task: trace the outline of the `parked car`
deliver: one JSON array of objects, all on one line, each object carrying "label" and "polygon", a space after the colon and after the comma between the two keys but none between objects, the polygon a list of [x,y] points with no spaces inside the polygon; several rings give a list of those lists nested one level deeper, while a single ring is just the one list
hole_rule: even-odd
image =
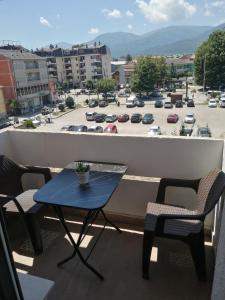
[{"label": "parked car", "polygon": [[138,113],[136,113],[132,115],[131,118],[131,123],[140,123],[142,119],[142,115]]},{"label": "parked car", "polygon": [[99,107],[104,107],[108,106],[108,102],[104,100],[100,100],[99,103]]},{"label": "parked car", "polygon": [[178,115],[176,114],[169,114],[167,118],[167,123],[177,123],[179,119]]},{"label": "parked car", "polygon": [[112,133],[117,134],[118,133],[117,126],[113,124],[109,124],[104,128],[104,132],[107,133]]},{"label": "parked car", "polygon": [[65,125],[60,129],[63,131],[69,131],[69,128],[74,125]]},{"label": "parked car", "polygon": [[117,119],[117,115],[113,114],[109,114],[107,115],[106,116],[105,121],[108,123],[112,123],[116,121]]},{"label": "parked car", "polygon": [[223,97],[221,97],[220,102],[220,106],[221,108],[225,108],[225,96]]},{"label": "parked car", "polygon": [[96,100],[92,100],[90,101],[89,102],[89,108],[93,108],[98,106],[98,101]]},{"label": "parked car", "polygon": [[45,106],[46,107],[43,107],[41,111],[42,115],[47,115],[53,112],[55,110],[53,108]]},{"label": "parked car", "polygon": [[164,106],[164,108],[169,108],[167,109],[173,108],[173,103],[170,101],[165,101]]},{"label": "parked car", "polygon": [[144,107],[145,105],[144,101],[139,99],[136,101],[136,106],[139,107]]},{"label": "parked car", "polygon": [[127,114],[122,114],[118,116],[118,122],[127,122],[129,119],[129,115]]},{"label": "parked car", "polygon": [[190,124],[196,123],[194,122],[196,121],[193,113],[188,113],[185,117],[184,122]]},{"label": "parked car", "polygon": [[119,90],[118,97],[125,97],[126,94],[125,91],[120,91]]},{"label": "parked car", "polygon": [[90,129],[89,127],[87,131],[89,132],[98,133],[102,133],[103,131],[103,127],[101,126],[91,126]]},{"label": "parked car", "polygon": [[160,126],[157,125],[155,126],[150,127],[149,131],[148,132],[148,136],[154,136],[161,135],[161,131]]},{"label": "parked car", "polygon": [[210,130],[208,126],[204,127],[199,127],[197,131],[197,136],[202,137],[211,137],[212,135]]},{"label": "parked car", "polygon": [[178,108],[183,108],[183,102],[181,100],[177,100],[175,103],[175,107]]},{"label": "parked car", "polygon": [[145,124],[151,124],[154,120],[153,114],[149,113],[148,113],[146,114],[145,114],[142,120],[142,123]]},{"label": "parked car", "polygon": [[77,125],[73,125],[69,127],[68,131],[77,132],[87,132],[87,128],[88,129],[86,125],[81,125],[75,126]]},{"label": "parked car", "polygon": [[154,104],[155,108],[159,108],[163,107],[163,101],[161,100],[156,100]]},{"label": "parked car", "polygon": [[96,112],[86,112],[85,116],[86,114],[86,120],[89,121],[94,121],[97,114]]},{"label": "parked car", "polygon": [[216,108],[217,106],[217,104],[216,99],[210,99],[208,103],[208,107],[211,108]]},{"label": "parked car", "polygon": [[32,122],[34,126],[40,126],[41,124],[41,118],[38,116],[36,117],[31,118]]},{"label": "parked car", "polygon": [[193,100],[191,99],[190,98],[187,102],[187,107],[195,107],[195,104]]},{"label": "parked car", "polygon": [[95,122],[97,123],[101,123],[105,121],[105,119],[106,115],[104,114],[97,114],[95,117]]},{"label": "parked car", "polygon": [[136,106],[136,101],[138,100],[136,96],[134,95],[132,95],[126,99],[126,107],[128,108],[132,108]]},{"label": "parked car", "polygon": [[181,136],[191,136],[193,132],[193,128],[185,127],[186,126],[181,126],[179,134]]}]

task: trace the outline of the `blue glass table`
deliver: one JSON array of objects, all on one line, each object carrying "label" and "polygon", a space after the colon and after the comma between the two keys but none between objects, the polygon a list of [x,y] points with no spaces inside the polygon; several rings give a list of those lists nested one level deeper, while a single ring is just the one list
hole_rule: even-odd
[{"label": "blue glass table", "polygon": [[[58,263],[58,267],[62,265],[66,262],[78,255],[84,265],[97,275],[102,281],[104,278],[100,273],[87,262],[103,231],[106,225],[109,224],[115,228],[119,232],[121,232],[119,228],[108,219],[103,210],[104,207],[108,202],[119,184],[122,177],[125,173],[127,169],[125,165],[110,163],[84,161],[90,165],[90,176],[89,183],[83,186],[79,184],[78,179],[75,172],[76,162],[71,163],[37,192],[34,195],[34,201],[39,203],[52,205],[67,235],[73,246],[74,250],[70,256]],[[86,212],[77,242],[75,242],[66,224],[61,207],[67,207],[85,210]],[[93,223],[100,213],[104,219],[104,225],[93,246],[86,258],[81,254],[79,247],[82,241]]]}]

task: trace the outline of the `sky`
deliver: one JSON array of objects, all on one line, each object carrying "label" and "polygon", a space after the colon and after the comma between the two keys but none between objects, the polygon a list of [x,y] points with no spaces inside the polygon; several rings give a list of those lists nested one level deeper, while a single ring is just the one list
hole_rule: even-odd
[{"label": "sky", "polygon": [[10,40],[17,41],[24,46],[28,48],[34,48],[46,46],[50,43],[66,42],[74,44],[89,41],[102,33],[122,31],[137,34],[143,34],[156,29],[173,25],[205,25],[216,26],[224,22],[225,24],[225,0],[112,0],[40,0],[36,1],[32,0],[0,0],[0,40]]}]

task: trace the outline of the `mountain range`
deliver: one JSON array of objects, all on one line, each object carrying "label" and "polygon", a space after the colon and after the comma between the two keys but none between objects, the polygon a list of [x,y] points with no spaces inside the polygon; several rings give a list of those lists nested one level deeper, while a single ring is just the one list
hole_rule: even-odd
[{"label": "mountain range", "polygon": [[[150,54],[155,55],[191,54],[194,53],[196,49],[202,42],[208,38],[211,33],[217,30],[225,30],[225,23],[215,27],[211,26],[171,26],[152,31],[142,35],[124,32],[117,32],[101,34],[91,41],[87,42],[88,44],[92,44],[96,42],[100,42],[107,45],[111,49],[112,57],[115,58],[129,54],[133,56]],[[57,45],[61,47],[66,44],[68,49],[73,45],[62,42]]]}]

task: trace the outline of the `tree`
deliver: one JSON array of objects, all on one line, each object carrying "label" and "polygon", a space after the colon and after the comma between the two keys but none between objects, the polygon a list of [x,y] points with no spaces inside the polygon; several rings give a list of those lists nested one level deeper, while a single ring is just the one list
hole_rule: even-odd
[{"label": "tree", "polygon": [[127,54],[126,57],[126,62],[128,63],[132,61],[132,56],[129,54]]},{"label": "tree", "polygon": [[104,93],[106,96],[107,99],[107,93],[114,90],[116,85],[116,84],[115,80],[111,79],[102,79],[98,81],[96,87],[98,93]]},{"label": "tree", "polygon": [[94,89],[94,85],[93,81],[89,80],[88,80],[86,84],[87,89],[92,89],[90,90]]},{"label": "tree", "polygon": [[67,98],[65,102],[66,106],[71,109],[72,107],[73,109],[75,102],[74,104],[74,99],[70,96],[68,97]]},{"label": "tree", "polygon": [[205,74],[205,86],[208,86],[213,89],[220,89],[225,83],[225,31],[216,31],[210,35],[208,40],[202,43],[198,48],[195,54],[195,79],[197,84],[202,85],[204,84],[204,72]]},{"label": "tree", "polygon": [[135,92],[140,92],[138,93],[144,92],[148,93],[152,91],[156,86],[162,86],[165,79],[166,73],[166,68],[165,59],[163,58],[157,58],[150,56],[144,56],[139,58],[137,62],[137,66],[134,74],[131,79],[130,83],[132,91]]},{"label": "tree", "polygon": [[16,99],[12,99],[8,101],[9,106],[13,113],[14,114],[18,114],[20,110],[20,108],[21,108],[19,103]]}]

